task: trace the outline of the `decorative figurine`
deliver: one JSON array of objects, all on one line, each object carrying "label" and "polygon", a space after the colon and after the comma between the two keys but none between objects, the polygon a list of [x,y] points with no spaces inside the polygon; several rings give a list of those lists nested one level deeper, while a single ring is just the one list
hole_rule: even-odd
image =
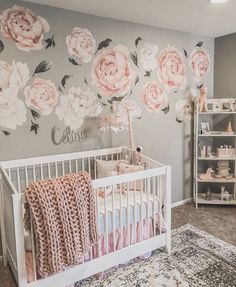
[{"label": "decorative figurine", "polygon": [[199,174],[199,178],[202,180],[212,179],[213,178],[212,175],[214,172],[214,171],[211,167],[207,169],[206,173],[203,173]]},{"label": "decorative figurine", "polygon": [[205,200],[206,200],[210,201],[211,199],[212,192],[211,191],[209,187],[208,186],[207,191],[205,194]]},{"label": "decorative figurine", "polygon": [[226,178],[228,179],[232,178],[232,174],[231,174],[228,172],[232,169],[229,168],[229,161],[218,161],[217,164],[217,170],[218,172],[216,176],[218,178]]},{"label": "decorative figurine", "polygon": [[228,132],[226,133],[233,134],[234,132],[231,125],[231,121],[229,121],[229,123],[226,131]]},{"label": "decorative figurine", "polygon": [[224,199],[227,201],[231,200],[230,199],[230,195],[231,196],[228,191],[225,190],[225,186],[221,186],[221,201],[224,201]]},{"label": "decorative figurine", "polygon": [[208,110],[207,101],[207,87],[203,86],[200,88],[199,103],[199,112],[203,112],[204,109],[207,113]]}]

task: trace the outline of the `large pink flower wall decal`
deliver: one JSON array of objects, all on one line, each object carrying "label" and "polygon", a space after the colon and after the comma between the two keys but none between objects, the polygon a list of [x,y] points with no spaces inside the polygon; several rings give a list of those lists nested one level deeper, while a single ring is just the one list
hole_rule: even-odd
[{"label": "large pink flower wall decal", "polygon": [[24,51],[39,50],[43,48],[43,44],[42,44],[44,33],[49,32],[50,28],[49,24],[48,24],[47,20],[42,17],[37,15],[29,9],[20,6],[14,5],[13,7],[8,9],[4,10],[0,18],[0,30],[2,35],[6,38],[13,40],[16,44],[17,48],[18,48]]},{"label": "large pink flower wall decal", "polygon": [[145,104],[148,111],[153,112],[158,112],[164,109],[168,106],[168,98],[166,93],[162,87],[155,81],[150,81],[152,82],[147,82],[143,87],[141,94],[141,98],[142,100]]},{"label": "large pink flower wall decal", "polygon": [[52,112],[54,108],[57,104],[59,99],[59,93],[57,90],[55,85],[49,80],[47,80],[39,78],[35,78],[32,84],[31,85],[26,87],[24,91],[25,99],[25,100],[27,107],[35,109],[41,112],[42,115],[46,116],[52,113]]},{"label": "large pink flower wall decal", "polygon": [[97,54],[93,61],[92,71],[91,72],[92,84],[97,88],[98,92],[105,96],[109,97],[118,94],[122,95],[126,95],[130,91],[132,84],[135,80],[136,74],[131,68],[129,61],[128,62],[129,53],[128,49],[122,45],[118,45],[111,49],[103,50]]},{"label": "large pink flower wall decal", "polygon": [[94,54],[96,50],[96,42],[91,33],[89,30],[77,27],[74,27],[71,35],[66,36],[66,42],[68,49],[68,51],[71,56],[75,55],[77,57],[82,60],[83,63],[87,63],[91,61]]},{"label": "large pink flower wall decal", "polygon": [[186,86],[187,83],[186,70],[185,60],[183,56],[178,50],[177,48],[170,46],[169,46],[161,51],[160,50],[159,57],[159,76],[160,80],[163,84],[167,91],[180,90],[184,90]]},{"label": "large pink flower wall decal", "polygon": [[200,47],[193,50],[190,56],[189,65],[192,71],[194,81],[199,82],[209,73],[210,69],[210,57],[208,53],[205,49]]}]

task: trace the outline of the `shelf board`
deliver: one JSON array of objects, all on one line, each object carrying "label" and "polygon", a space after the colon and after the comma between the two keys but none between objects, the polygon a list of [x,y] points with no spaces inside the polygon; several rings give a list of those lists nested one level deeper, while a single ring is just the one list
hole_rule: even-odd
[{"label": "shelf board", "polygon": [[204,182],[208,183],[206,182],[211,183],[236,183],[236,178],[226,179],[224,179],[216,178],[203,180],[198,177],[197,181],[200,182],[204,183]]},{"label": "shelf board", "polygon": [[198,160],[236,160],[236,157],[198,157]]},{"label": "shelf board", "polygon": [[210,134],[198,134],[198,137],[236,137],[236,133],[232,134],[226,134],[228,133],[222,134],[214,134],[208,133]]},{"label": "shelf board", "polygon": [[213,111],[209,111],[207,112],[201,112],[197,113],[200,115],[205,114],[226,114],[224,115],[231,114],[236,114],[236,111],[219,111],[221,112]]},{"label": "shelf board", "polygon": [[[224,200],[223,202],[220,198],[220,194],[212,194],[212,200],[208,200],[204,199],[205,195],[206,194],[201,193],[199,195],[198,193],[197,203],[199,204],[203,204],[220,205],[236,205],[236,199],[232,199],[228,201]],[[195,200],[196,202],[196,199]]]}]

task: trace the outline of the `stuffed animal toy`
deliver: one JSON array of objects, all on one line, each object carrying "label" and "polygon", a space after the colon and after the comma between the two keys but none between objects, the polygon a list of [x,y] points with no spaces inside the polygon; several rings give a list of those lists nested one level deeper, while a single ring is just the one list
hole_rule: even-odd
[{"label": "stuffed animal toy", "polygon": [[203,112],[204,109],[207,113],[208,110],[207,103],[207,87],[203,86],[200,89],[200,93],[198,101],[199,101],[199,112]]}]

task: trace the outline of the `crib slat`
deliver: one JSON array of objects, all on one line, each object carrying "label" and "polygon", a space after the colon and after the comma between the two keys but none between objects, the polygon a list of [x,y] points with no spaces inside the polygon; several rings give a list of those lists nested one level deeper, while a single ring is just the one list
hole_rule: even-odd
[{"label": "crib slat", "polygon": [[107,213],[107,187],[103,187],[104,195],[105,195],[104,197],[104,201],[105,217],[105,253],[108,254],[108,231],[109,233],[108,228]]},{"label": "crib slat", "polygon": [[137,206],[136,197],[137,187],[137,183],[138,182],[134,181],[134,204],[133,213],[134,211],[133,218],[134,220],[133,221],[134,229],[133,227],[134,231],[134,245],[136,242],[136,230],[137,226],[136,211],[137,211],[136,204]]},{"label": "crib slat", "polygon": [[84,158],[82,158],[82,171],[86,170],[85,169]]},{"label": "crib slat", "polygon": [[48,176],[50,180],[51,177],[51,173],[50,164],[48,163],[47,167],[48,165]]},{"label": "crib slat", "polygon": [[19,167],[17,167],[17,180],[18,192],[21,193],[21,187],[20,180]]},{"label": "crib slat", "polygon": [[92,159],[88,158],[88,172],[91,176],[91,164],[90,160]]},{"label": "crib slat", "polygon": [[155,228],[156,218],[156,177],[155,177],[153,178],[152,179],[152,186],[153,202],[153,236],[156,236]]},{"label": "crib slat", "polygon": [[43,171],[43,167],[41,163],[40,166],[41,180],[45,179],[44,178]]},{"label": "crib slat", "polygon": [[28,169],[25,165],[24,171],[25,169],[25,177],[26,181],[26,185],[27,187],[29,183],[28,178]]},{"label": "crib slat", "polygon": [[75,168],[76,174],[78,171],[78,161],[79,160],[75,159]]},{"label": "crib slat", "polygon": [[115,197],[114,191],[115,187],[113,185],[112,187],[112,219],[113,235],[113,251],[117,250],[116,249],[115,246],[116,246],[116,242],[115,229],[115,200],[114,195]]},{"label": "crib slat", "polygon": [[162,178],[163,177],[159,176],[159,184],[158,188],[159,192],[159,225],[160,231],[159,229],[159,234],[161,234],[162,226]]},{"label": "crib slat", "polygon": [[120,223],[120,235],[122,246],[123,248],[124,241],[123,230],[122,221],[123,223],[122,218],[123,220],[122,215],[123,217],[122,213],[123,209],[122,211],[123,206],[122,201],[122,189],[123,187],[121,183],[120,186],[120,199],[119,197],[120,201],[119,215],[120,219],[119,217]]},{"label": "crib slat", "polygon": [[33,165],[33,181],[36,181],[36,174],[35,165]]},{"label": "crib slat", "polygon": [[55,166],[55,172],[57,178],[58,176],[58,163],[56,161]]},{"label": "crib slat", "polygon": [[127,185],[127,213],[126,211],[127,217],[126,221],[127,229],[127,233],[128,243],[128,247],[130,244],[130,240],[131,242],[130,237],[130,204],[129,200],[130,192],[130,182],[128,182]]},{"label": "crib slat", "polygon": [[141,187],[140,200],[141,198],[140,207],[141,208],[140,215],[140,225],[141,239],[142,242],[143,238],[143,190]]},{"label": "crib slat", "polygon": [[148,178],[147,181],[147,210],[146,214],[147,220],[147,229],[148,239],[149,237],[149,225],[150,217],[149,213],[150,207],[150,178]]},{"label": "crib slat", "polygon": [[[96,189],[96,198],[97,214],[97,220],[98,232],[100,235],[100,215],[99,200],[99,189]],[[101,236],[98,240],[98,257],[102,256],[101,255]]]},{"label": "crib slat", "polygon": [[94,157],[94,178],[97,179],[97,170],[96,157]]},{"label": "crib slat", "polygon": [[64,177],[65,173],[65,168],[64,163],[66,162],[62,161],[62,174]]},{"label": "crib slat", "polygon": [[72,171],[71,160],[69,160],[69,173],[73,172]]}]

